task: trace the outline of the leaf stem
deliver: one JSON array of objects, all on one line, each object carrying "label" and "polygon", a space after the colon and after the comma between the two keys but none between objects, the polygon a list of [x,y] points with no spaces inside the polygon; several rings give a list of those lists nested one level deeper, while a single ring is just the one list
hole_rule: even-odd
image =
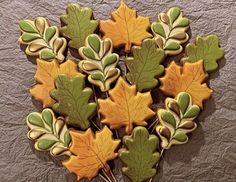
[{"label": "leaf stem", "polygon": [[[45,38],[43,34],[42,36],[38,30],[38,35],[39,33],[41,40],[42,38],[45,43],[46,43],[47,47],[48,48],[52,50],[52,52],[56,54],[57,57],[57,52],[54,52],[53,48],[50,44]],[[45,32],[47,28],[44,28],[44,30]],[[53,38],[55,35],[54,33]],[[50,39],[49,41],[51,41]],[[37,28],[36,27],[36,29],[37,29]],[[52,39],[52,38],[51,37],[51,39]]]},{"label": "leaf stem", "polygon": [[126,63],[125,62],[128,56],[128,54],[126,53],[124,61],[124,73],[123,78],[126,79],[127,70]]},{"label": "leaf stem", "polygon": [[148,128],[149,131],[152,127],[157,121],[157,120],[156,118]]},{"label": "leaf stem", "polygon": [[95,122],[91,120],[91,122],[99,131],[100,129],[100,128]]},{"label": "leaf stem", "polygon": [[113,172],[112,171],[111,169],[110,172],[110,173],[114,181],[115,182],[117,182],[117,180]]},{"label": "leaf stem", "polygon": [[[163,147],[160,154],[160,159],[161,159],[164,154],[165,149]],[[156,165],[156,169],[158,167],[160,162],[159,161],[161,160],[159,160],[157,164]]]},{"label": "leaf stem", "polygon": [[[151,135],[153,133],[159,122],[157,117],[156,120],[150,125],[150,129],[152,125],[153,127],[154,122],[155,124],[150,133]],[[149,128],[148,129],[149,131]]]},{"label": "leaf stem", "polygon": [[94,92],[94,97],[97,107],[96,106],[98,118],[100,120],[101,117],[98,109],[98,102],[95,89],[94,85],[92,83],[93,94]]},{"label": "leaf stem", "polygon": [[106,94],[106,98],[110,97],[109,96],[109,94],[107,90],[105,93]]},{"label": "leaf stem", "polygon": [[105,177],[106,175],[106,179],[107,178],[109,182],[113,182],[112,181],[108,175],[103,168],[102,171],[104,175]]},{"label": "leaf stem", "polygon": [[[164,154],[164,150],[165,150],[163,147],[160,153],[160,157],[158,162],[155,167],[156,169],[156,171],[159,165],[160,161]],[[148,181],[151,182],[152,182],[153,178],[153,177]]]},{"label": "leaf stem", "polygon": [[115,129],[115,131],[117,139],[119,139],[119,134],[118,129]]},{"label": "leaf stem", "polygon": [[111,181],[107,180],[107,178],[103,176],[103,175],[99,173],[99,175],[105,182],[109,182]]}]

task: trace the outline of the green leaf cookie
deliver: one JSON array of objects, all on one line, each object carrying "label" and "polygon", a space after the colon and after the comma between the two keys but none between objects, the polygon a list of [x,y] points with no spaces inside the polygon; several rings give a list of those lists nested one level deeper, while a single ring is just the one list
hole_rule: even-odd
[{"label": "green leaf cookie", "polygon": [[66,9],[67,14],[60,17],[61,21],[66,25],[60,29],[60,31],[63,35],[64,36],[70,39],[69,44],[69,46],[73,48],[78,49],[83,46],[84,46],[86,37],[91,34],[96,30],[98,25],[98,21],[96,20],[92,20],[92,16],[93,14],[92,9],[86,7],[82,7],[78,4],[69,4]]},{"label": "green leaf cookie", "polygon": [[151,28],[155,40],[158,47],[164,50],[167,56],[168,55],[176,55],[182,52],[183,48],[182,48],[181,44],[186,43],[189,38],[188,34],[186,32],[189,27],[189,20],[185,17],[183,17],[181,10],[177,7],[172,7],[166,12],[168,13],[163,13],[159,14],[157,22],[152,23]]},{"label": "green leaf cookie", "polygon": [[158,117],[158,118],[160,122],[156,128],[156,130],[161,139],[161,147],[165,149],[169,149],[172,145],[177,144],[183,144],[187,142],[188,138],[187,133],[191,132],[196,129],[197,125],[194,121],[194,120],[198,115],[200,111],[200,107],[196,105],[192,105],[192,100],[191,96],[187,93],[186,92],[182,92],[177,95],[176,99],[168,98],[165,101],[165,103],[166,109],[161,109],[157,111]]},{"label": "green leaf cookie", "polygon": [[67,43],[65,38],[63,38],[59,37],[59,31],[57,27],[55,26],[49,26],[48,22],[45,18],[41,17],[37,17],[34,21],[28,20],[24,20],[20,21],[19,25],[22,32],[22,34],[19,39],[19,43],[27,45],[27,47],[25,51],[26,54],[32,56],[39,56],[39,58],[46,60],[54,59],[54,58],[58,60],[59,62],[63,62],[65,58],[63,54],[66,48]]},{"label": "green leaf cookie", "polygon": [[212,34],[205,37],[197,37],[196,40],[196,44],[193,44],[191,43],[186,46],[185,53],[187,57],[183,58],[182,61],[184,62],[188,62],[192,63],[196,62],[200,60],[203,60],[204,64],[204,67],[207,72],[211,72],[215,71],[218,67],[217,60],[223,58],[224,54],[224,49],[220,48],[219,45],[219,38],[215,35]]},{"label": "green leaf cookie", "polygon": [[134,46],[132,50],[133,52],[134,57],[130,57],[126,59],[126,64],[128,68],[129,72],[126,76],[129,82],[136,85],[138,91],[145,91],[153,89],[158,83],[157,77],[161,75],[164,71],[164,67],[160,64],[166,55],[162,49],[157,49],[156,45],[154,40],[149,39],[145,39],[142,44],[141,47]]},{"label": "green leaf cookie", "polygon": [[26,121],[28,126],[30,130],[27,135],[29,139],[34,140],[35,142],[35,149],[41,151],[50,151],[50,154],[55,156],[62,155],[71,155],[69,148],[71,142],[71,138],[63,117],[59,117],[56,119],[54,114],[52,110],[50,109],[45,109],[40,113],[36,112],[30,113],[27,117]]},{"label": "green leaf cookie", "polygon": [[83,130],[87,129],[90,125],[89,119],[92,117],[96,110],[96,105],[94,102],[90,102],[90,99],[92,95],[92,91],[89,87],[85,88],[85,80],[84,76],[82,74],[78,75],[77,75],[70,80],[68,76],[64,75],[59,75],[55,80],[55,89],[51,91],[51,97],[57,101],[57,103],[52,106],[52,107],[54,111],[59,113],[64,116],[65,116],[65,120],[67,124],[77,127],[79,127]]},{"label": "green leaf cookie", "polygon": [[123,142],[127,148],[127,149],[123,148],[119,150],[119,157],[125,165],[126,166],[122,168],[122,172],[126,175],[134,182],[142,182],[154,176],[156,173],[155,165],[159,160],[160,155],[156,150],[159,144],[159,141],[156,135],[149,135],[149,134],[148,130],[144,127],[136,127],[133,131],[131,136],[124,136],[123,138]]},{"label": "green leaf cookie", "polygon": [[119,59],[119,55],[115,53],[112,53],[113,48],[111,39],[107,38],[103,40],[101,40],[99,36],[95,34],[91,34],[93,35],[89,35],[86,39],[85,47],[82,47],[79,49],[79,53],[84,60],[80,61],[79,64],[80,69],[82,70],[89,75],[88,78],[89,82],[99,87],[100,87],[101,91],[104,92],[109,90],[110,88],[110,84],[115,81],[116,81],[120,74],[120,70],[116,67],[118,63]]}]

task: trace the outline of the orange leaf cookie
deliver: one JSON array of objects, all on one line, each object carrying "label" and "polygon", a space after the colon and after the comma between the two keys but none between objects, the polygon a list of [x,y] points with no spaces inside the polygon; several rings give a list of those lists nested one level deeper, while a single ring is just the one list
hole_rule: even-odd
[{"label": "orange leaf cookie", "polygon": [[203,101],[207,99],[211,96],[213,91],[208,87],[206,83],[202,83],[207,79],[208,75],[204,72],[203,61],[201,60],[195,63],[185,63],[183,67],[178,66],[174,61],[170,64],[168,68],[166,68],[165,75],[164,77],[160,79],[161,85],[160,89],[166,94],[166,95],[175,97],[178,93],[183,92],[188,92],[192,97],[194,105],[195,104],[196,104],[202,108],[203,108]]},{"label": "orange leaf cookie", "polygon": [[37,59],[37,69],[36,73],[34,77],[37,82],[37,84],[32,88],[30,90],[31,95],[37,100],[41,102],[42,102],[44,108],[52,106],[55,102],[50,96],[50,92],[54,87],[54,79],[60,74],[65,74],[71,78],[77,74],[80,74],[77,69],[77,64],[71,60],[67,60],[67,61],[61,64],[59,64],[57,60],[52,60],[54,61],[49,62],[39,59]]},{"label": "orange leaf cookie", "polygon": [[112,132],[105,126],[102,130],[97,132],[95,136],[93,132],[90,127],[86,132],[69,131],[72,138],[72,144],[70,150],[73,154],[68,161],[63,162],[63,165],[71,172],[76,174],[78,180],[85,178],[91,179],[98,174],[99,170],[103,168],[106,172],[110,170],[110,168],[106,161],[115,159],[119,155],[115,152],[121,140],[114,140],[112,137]]},{"label": "orange leaf cookie", "polygon": [[101,21],[100,24],[100,30],[105,34],[103,38],[108,38],[112,39],[114,47],[119,47],[123,45],[125,45],[125,52],[129,53],[132,45],[132,44],[139,45],[141,45],[142,40],[149,37],[153,36],[147,32],[147,31],[150,26],[150,22],[148,17],[138,16],[137,15],[136,10],[132,10],[124,3],[122,1],[118,9],[112,13],[112,20]]},{"label": "orange leaf cookie", "polygon": [[105,118],[100,122],[110,125],[111,129],[116,129],[126,125],[126,133],[131,133],[133,128],[133,124],[143,126],[147,125],[145,120],[150,118],[155,114],[149,107],[152,103],[152,98],[150,92],[142,93],[136,91],[136,85],[130,85],[124,81],[122,77],[120,77],[116,84],[115,88],[109,91],[109,98],[103,100],[98,98],[98,103],[100,108],[99,111]]}]

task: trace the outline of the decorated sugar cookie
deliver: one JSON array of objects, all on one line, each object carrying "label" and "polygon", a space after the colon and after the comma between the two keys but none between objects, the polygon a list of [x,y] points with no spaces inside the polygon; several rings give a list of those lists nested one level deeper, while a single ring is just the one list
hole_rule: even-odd
[{"label": "decorated sugar cookie", "polygon": [[112,53],[113,50],[112,43],[111,39],[107,38],[103,40],[97,35],[96,34],[92,34],[88,36],[86,40],[85,47],[81,47],[79,50],[80,55],[84,60],[79,61],[79,66],[81,70],[88,74],[89,74],[88,79],[91,83],[99,87],[102,92],[106,92],[110,89],[110,85],[115,81],[116,81],[120,74],[120,70],[116,67],[118,63],[119,59],[119,55],[115,53]]},{"label": "decorated sugar cookie", "polygon": [[168,10],[167,13],[163,13],[159,14],[157,22],[152,23],[151,28],[154,35],[154,38],[158,47],[164,50],[167,55],[176,55],[182,52],[183,48],[181,44],[182,44],[188,41],[189,37],[187,33],[185,32],[188,30],[189,26],[189,20],[185,17],[183,17],[183,15],[179,7],[173,7]]},{"label": "decorated sugar cookie", "polygon": [[96,109],[96,103],[92,102],[90,102],[90,99],[92,95],[92,91],[89,87],[85,87],[85,82],[83,74],[77,75],[71,79],[67,76],[62,74],[55,79],[55,89],[52,90],[50,94],[52,98],[56,100],[57,101],[52,107],[52,109],[65,117],[67,124],[77,127],[81,128],[83,130],[87,129],[90,125],[89,119],[91,118],[94,113]]},{"label": "decorated sugar cookie", "polygon": [[27,47],[25,51],[26,54],[32,56],[39,56],[40,59],[48,60],[52,59],[56,59],[60,62],[64,62],[64,52],[66,48],[67,43],[64,37],[59,37],[59,32],[58,27],[54,26],[50,26],[48,22],[45,18],[41,17],[37,17],[34,21],[30,20],[24,20],[20,21],[19,25],[22,32],[22,34],[19,39],[19,43],[27,45]]},{"label": "decorated sugar cookie", "polygon": [[73,154],[68,161],[63,162],[63,165],[71,172],[76,174],[78,180],[85,178],[91,179],[98,174],[99,169],[102,169],[109,173],[110,168],[106,161],[115,159],[117,156],[116,150],[120,142],[117,138],[115,141],[112,137],[112,132],[105,126],[103,129],[95,134],[93,132],[90,127],[86,132],[69,131],[72,138],[72,144],[70,148]]},{"label": "decorated sugar cookie", "polygon": [[140,93],[136,91],[136,86],[131,86],[127,83],[120,77],[117,82],[116,86],[109,92],[109,97],[105,99],[98,99],[99,107],[99,112],[105,117],[101,122],[109,125],[113,129],[118,129],[123,126],[126,126],[126,133],[131,133],[133,129],[133,124],[143,126],[147,125],[146,120],[152,117],[155,113],[148,107],[152,104],[152,100],[150,92],[144,93]]},{"label": "decorated sugar cookie", "polygon": [[199,62],[193,63],[185,63],[183,67],[178,66],[174,61],[167,67],[165,73],[164,77],[160,78],[161,85],[160,88],[163,92],[166,95],[175,97],[178,93],[182,92],[186,92],[190,94],[191,95],[193,99],[193,103],[196,104],[202,108],[203,108],[203,101],[209,99],[209,98],[212,94],[213,91],[209,88],[205,82],[208,76],[204,71],[203,62],[202,60],[197,61]]},{"label": "decorated sugar cookie", "polygon": [[61,22],[65,25],[60,30],[60,31],[64,37],[65,36],[69,41],[68,45],[73,48],[78,49],[83,46],[85,45],[85,41],[87,36],[93,33],[94,33],[97,28],[98,24],[98,21],[92,19],[93,13],[91,8],[86,7],[82,7],[78,4],[69,4],[66,9],[66,15],[62,15],[60,18]]},{"label": "decorated sugar cookie", "polygon": [[50,151],[51,156],[52,155],[63,155],[61,154],[71,155],[69,148],[71,142],[71,138],[67,127],[65,121],[63,117],[60,117],[56,118],[54,112],[50,109],[45,109],[40,113],[34,112],[29,114],[26,119],[28,127],[31,129],[28,133],[28,138],[35,141],[35,149],[41,151]]},{"label": "decorated sugar cookie", "polygon": [[[119,150],[119,157],[121,160],[125,165],[122,169],[123,173],[129,177],[132,181],[141,182],[146,180],[152,177],[156,174],[156,170],[154,166],[155,166],[159,159],[160,155],[156,150],[158,146],[159,142],[158,137],[154,135],[149,135],[149,133],[147,129],[139,126],[134,129],[131,136],[126,136],[123,138],[123,142],[127,148],[123,148]],[[142,158],[138,157],[142,155]]]},{"label": "decorated sugar cookie", "polygon": [[196,45],[189,43],[186,47],[185,53],[187,57],[185,57],[180,61],[193,63],[203,59],[204,65],[204,67],[207,72],[211,72],[215,71],[218,67],[217,61],[221,59],[224,55],[224,51],[223,49],[219,47],[219,38],[215,35],[208,35],[210,36],[202,37],[197,37],[196,40]]},{"label": "decorated sugar cookie", "polygon": [[160,49],[159,50],[155,44],[155,41],[150,39],[145,39],[142,44],[141,47],[135,46],[132,49],[133,57],[129,57],[125,60],[126,62],[127,67],[129,71],[126,76],[126,77],[131,84],[135,84],[137,86],[137,90],[140,91],[146,91],[156,87],[158,83],[158,81],[157,77],[158,77],[163,74],[164,70],[164,66],[160,64],[164,59],[164,51]]},{"label": "decorated sugar cookie", "polygon": [[176,99],[168,98],[165,101],[165,105],[166,109],[159,109],[157,112],[160,123],[157,127],[156,130],[162,141],[161,146],[164,149],[169,149],[172,145],[177,144],[183,144],[187,142],[188,141],[188,137],[186,134],[196,129],[197,125],[194,121],[194,120],[198,115],[200,111],[200,107],[196,105],[192,105],[192,98],[188,93],[184,92],[180,92],[177,96]]},{"label": "decorated sugar cookie", "polygon": [[100,31],[105,34],[104,35],[105,38],[110,38],[113,42],[114,47],[120,47],[124,45],[125,47],[125,52],[129,53],[131,50],[131,46],[134,45],[141,45],[142,41],[146,38],[152,37],[152,35],[147,31],[150,26],[150,22],[148,17],[138,16],[137,17],[136,10],[131,9],[123,2],[122,1],[118,9],[112,13],[112,20],[102,20],[100,23]]}]

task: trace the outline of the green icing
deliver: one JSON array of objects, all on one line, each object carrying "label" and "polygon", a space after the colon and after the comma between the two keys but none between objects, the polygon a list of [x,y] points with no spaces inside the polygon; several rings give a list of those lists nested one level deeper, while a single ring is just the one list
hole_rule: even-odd
[{"label": "green icing", "polygon": [[159,142],[158,138],[154,135],[149,135],[149,133],[147,129],[143,127],[136,127],[133,131],[132,136],[126,136],[123,138],[123,142],[127,148],[127,149],[123,148],[119,150],[119,157],[121,160],[125,165],[122,169],[122,172],[127,176],[134,182],[142,182],[147,180],[152,177],[156,174],[156,170],[154,167],[157,162],[158,162],[160,155],[158,152],[156,152]]},{"label": "green icing", "polygon": [[101,72],[97,71],[98,72],[91,73],[91,78],[94,80],[101,80],[99,81],[104,82],[104,76]]},{"label": "green icing", "polygon": [[32,33],[38,33],[38,32],[35,26],[27,20],[21,20],[19,23],[20,29],[25,32]]},{"label": "green icing", "polygon": [[117,60],[117,56],[113,54],[112,56],[112,54],[108,56],[103,60],[103,67],[106,67],[110,65],[115,63]]},{"label": "green icing", "polygon": [[180,45],[176,42],[172,41],[168,41],[165,46],[165,49],[172,50],[176,50],[180,48]]},{"label": "green icing", "polygon": [[182,59],[182,62],[189,62],[193,63],[199,61],[199,60],[203,60],[204,64],[204,67],[207,72],[211,72],[216,70],[218,67],[217,61],[222,58],[223,58],[224,54],[224,49],[220,48],[219,45],[219,38],[215,35],[212,34],[205,37],[197,37],[196,41],[196,45],[191,43],[186,46],[186,52],[185,50],[186,56],[186,57]]},{"label": "green icing", "polygon": [[189,20],[186,18],[184,18],[176,24],[176,27],[185,27],[189,26]]},{"label": "green icing", "polygon": [[184,115],[183,118],[195,118],[200,112],[200,108],[196,105],[194,105],[190,107]]},{"label": "green icing", "polygon": [[71,137],[68,130],[67,132],[66,130],[64,137],[64,143],[65,141],[64,146],[69,147],[69,146],[71,142]]},{"label": "green icing", "polygon": [[73,78],[69,80],[69,77],[65,75],[59,75],[55,80],[55,89],[51,91],[51,96],[58,102],[52,106],[53,110],[61,114],[62,115],[66,116],[66,120],[67,124],[77,127],[79,127],[83,130],[87,129],[90,125],[89,119],[92,117],[96,110],[96,105],[94,102],[90,102],[90,99],[92,95],[92,90],[89,88],[85,88],[85,79],[83,75],[77,75]]},{"label": "green icing", "polygon": [[28,120],[30,124],[44,128],[45,127],[43,121],[39,115],[35,113],[31,113],[28,117]]},{"label": "green icing", "polygon": [[97,53],[99,53],[100,49],[100,41],[98,37],[93,35],[92,35],[88,37],[88,42],[90,47]]},{"label": "green icing", "polygon": [[126,64],[129,71],[127,75],[126,76],[129,82],[136,85],[138,91],[145,91],[150,90],[157,86],[158,82],[157,77],[159,77],[164,71],[164,66],[160,65],[163,60],[165,56],[165,54],[163,50],[157,48],[155,44],[155,40],[148,39],[143,41],[143,42],[140,49],[140,47],[134,47],[133,50],[133,56],[135,57],[130,57],[126,59]]},{"label": "green icing", "polygon": [[40,58],[46,60],[52,59],[57,57],[56,56],[55,53],[51,50],[43,50],[40,55]]},{"label": "green icing", "polygon": [[153,22],[152,28],[155,33],[160,35],[165,38],[166,38],[166,36],[163,26],[160,24],[162,23],[156,22],[154,24]]},{"label": "green icing", "polygon": [[50,126],[51,129],[53,126],[53,116],[51,112],[52,111],[48,109],[44,109],[42,113],[42,117],[45,123],[49,126]]},{"label": "green icing", "polygon": [[22,40],[26,42],[30,42],[34,40],[39,38],[40,36],[38,34],[34,34],[30,33],[32,34],[28,33],[23,33],[22,36]]},{"label": "green icing", "polygon": [[173,7],[170,12],[170,19],[171,23],[174,23],[175,21],[179,16],[181,11],[180,12],[180,8],[176,7]]},{"label": "green icing", "polygon": [[188,139],[187,135],[183,132],[179,131],[176,131],[173,137],[173,139],[178,140],[176,141],[184,142]]},{"label": "green icing", "polygon": [[162,120],[168,123],[174,127],[172,128],[176,128],[176,121],[174,117],[171,113],[172,112],[166,111],[164,111],[161,115]]},{"label": "green icing", "polygon": [[179,107],[180,105],[180,109],[183,115],[184,114],[185,114],[186,111],[189,106],[190,98],[189,94],[188,94],[185,92],[180,92],[182,93],[178,94],[178,98],[177,96]]},{"label": "green icing", "polygon": [[66,25],[62,27],[60,31],[64,36],[69,38],[69,46],[73,48],[78,49],[83,46],[85,45],[85,41],[87,36],[93,33],[94,33],[97,28],[98,24],[98,20],[92,20],[92,13],[93,15],[92,9],[86,7],[82,7],[78,4],[69,4],[66,9],[67,14],[60,17],[61,21]]},{"label": "green icing", "polygon": [[87,57],[91,59],[95,59],[95,55],[93,51],[92,52],[91,48],[89,48],[85,47],[83,50],[83,54]]},{"label": "green icing", "polygon": [[38,141],[37,144],[38,148],[41,150],[48,150],[58,141],[46,139],[42,139]]},{"label": "green icing", "polygon": [[55,35],[56,31],[55,27],[50,27],[46,29],[45,36],[46,41],[49,42],[54,35]]}]

